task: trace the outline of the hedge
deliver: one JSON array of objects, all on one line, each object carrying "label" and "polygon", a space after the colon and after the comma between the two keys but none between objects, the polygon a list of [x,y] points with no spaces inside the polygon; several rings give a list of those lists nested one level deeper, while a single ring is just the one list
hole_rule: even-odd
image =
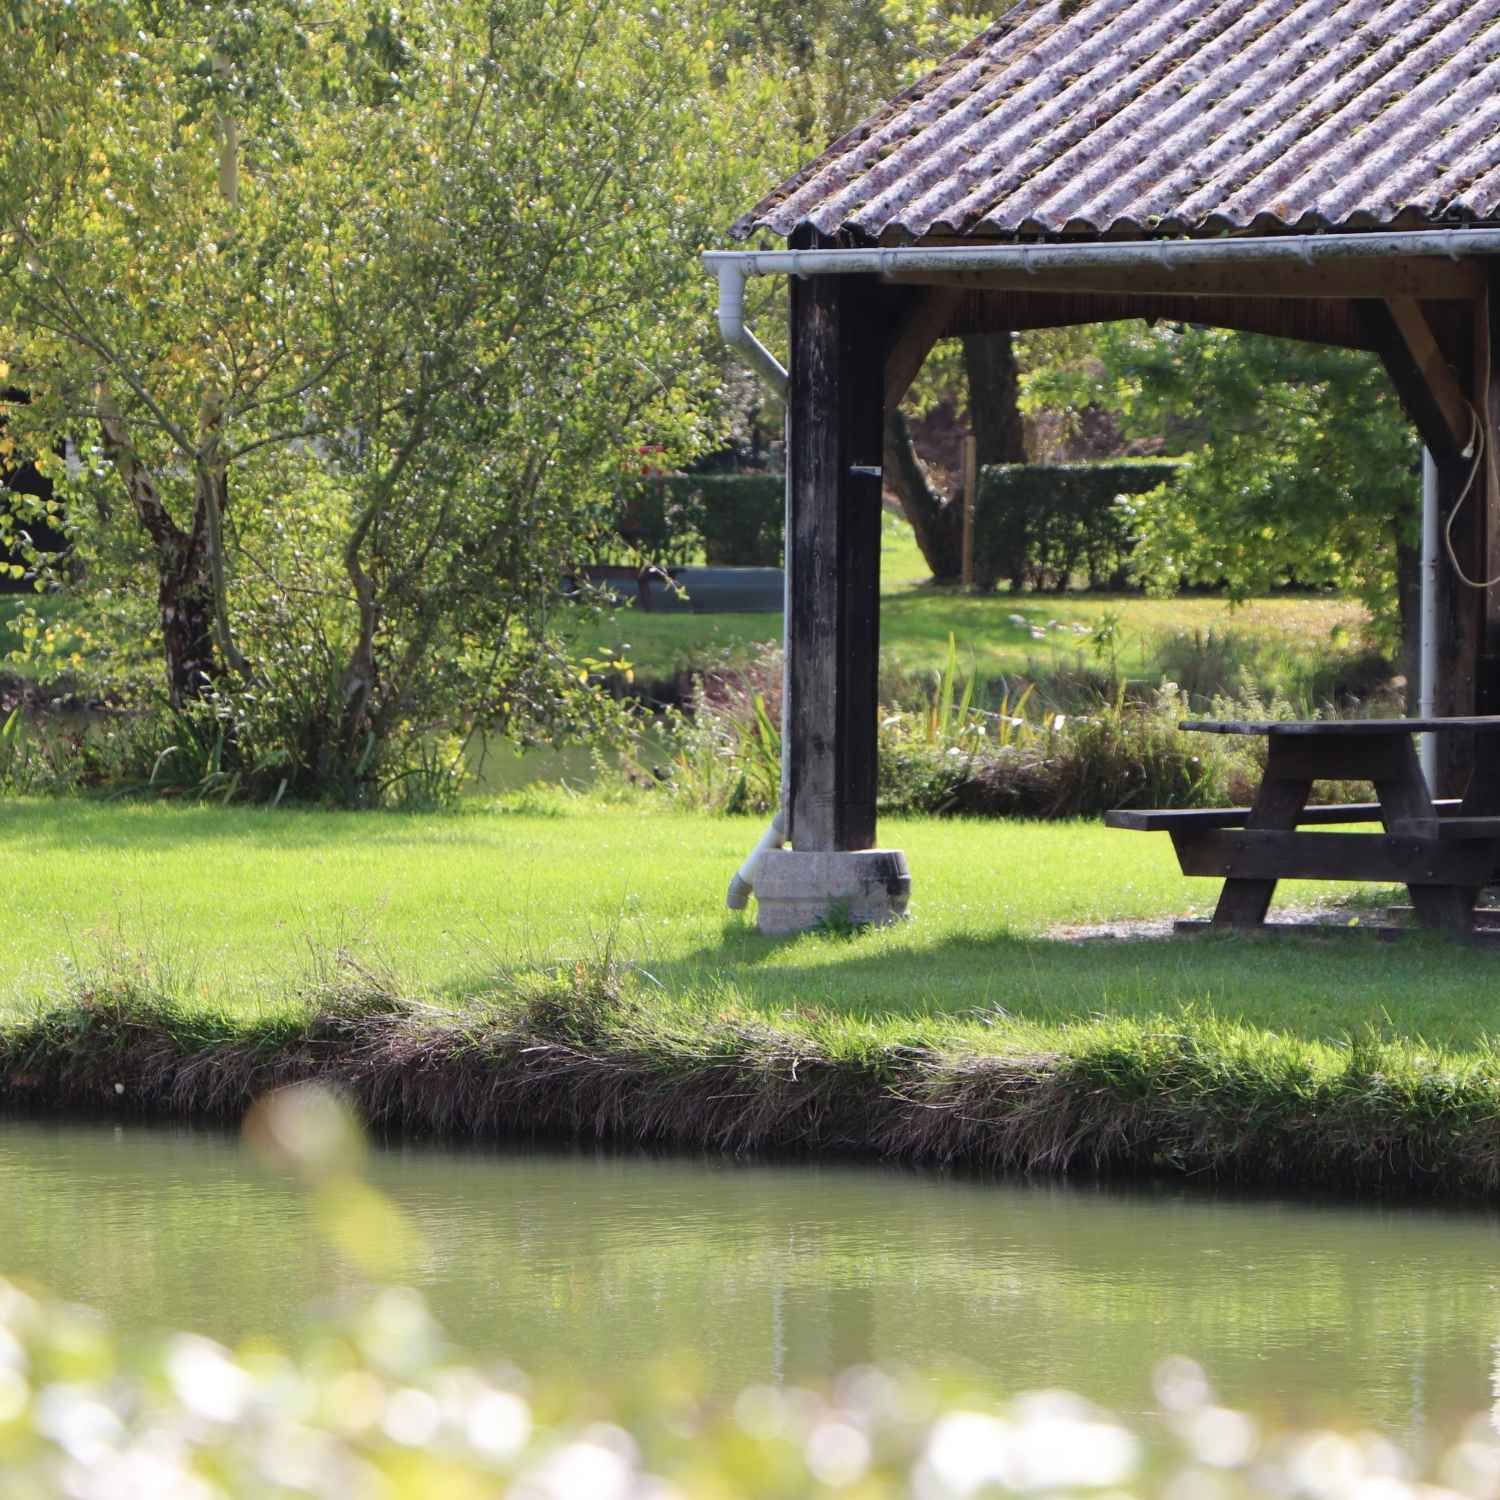
[{"label": "hedge", "polygon": [[[1086,574],[1091,587],[1119,584],[1132,546],[1127,520],[1114,503],[1121,494],[1140,494],[1176,477],[1181,460],[1124,460],[1105,463],[995,465],[982,470],[975,522],[975,579],[982,588],[991,588],[1004,577],[1013,587],[1065,588],[1073,575]],[[710,565],[780,566],[783,558],[784,479],[778,474],[669,476],[638,481],[621,494],[617,538],[644,561],[669,566],[690,562],[700,550]]]},{"label": "hedge", "polygon": [[994,465],[982,470],[975,514],[975,582],[987,589],[1007,577],[1013,591],[1023,587],[1065,589],[1073,575],[1086,573],[1090,587],[1120,586],[1132,544],[1127,518],[1114,503],[1121,494],[1141,494],[1175,478],[1181,460],[1129,460],[1104,463]]},{"label": "hedge", "polygon": [[701,549],[708,564],[730,566],[780,566],[783,559],[784,480],[779,474],[753,475],[689,475],[639,481],[623,494],[618,533],[646,561],[666,566],[687,562]]}]

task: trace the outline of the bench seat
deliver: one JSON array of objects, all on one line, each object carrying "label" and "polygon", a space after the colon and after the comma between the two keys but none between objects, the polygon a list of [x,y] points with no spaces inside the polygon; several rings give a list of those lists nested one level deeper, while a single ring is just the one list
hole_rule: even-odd
[{"label": "bench seat", "polygon": [[[1249,818],[1250,807],[1197,809],[1114,809],[1105,813],[1104,820],[1107,827],[1141,831],[1206,830],[1243,827]],[[1327,825],[1380,821],[1379,803],[1361,803],[1310,805],[1297,815],[1297,825]],[[1448,834],[1446,819],[1457,815],[1461,799],[1436,799],[1434,806],[1445,821],[1444,834]],[[1500,828],[1471,831],[1467,836],[1483,836]],[[1490,822],[1483,819],[1465,819],[1464,822]],[[1454,837],[1466,836],[1455,832]]]}]

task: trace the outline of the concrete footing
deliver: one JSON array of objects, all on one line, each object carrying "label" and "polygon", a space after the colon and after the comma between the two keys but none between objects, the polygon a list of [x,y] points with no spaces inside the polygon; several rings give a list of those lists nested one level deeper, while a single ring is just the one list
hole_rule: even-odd
[{"label": "concrete footing", "polygon": [[885,925],[906,915],[910,894],[910,875],[904,855],[900,850],[878,849],[843,852],[769,850],[763,855],[755,880],[758,931],[767,935],[783,935],[807,930],[822,924],[833,926]]}]

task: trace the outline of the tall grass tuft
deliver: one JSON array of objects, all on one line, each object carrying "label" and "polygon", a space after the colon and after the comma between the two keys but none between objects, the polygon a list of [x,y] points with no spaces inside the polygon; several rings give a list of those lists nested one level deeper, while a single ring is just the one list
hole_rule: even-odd
[{"label": "tall grass tuft", "polygon": [[[1131,697],[1118,682],[1111,697],[1095,696],[1083,713],[1047,707],[1033,684],[1023,684],[1013,698],[1005,684],[995,700],[973,670],[963,672],[956,640],[950,635],[944,662],[920,690],[908,680],[902,704],[882,709],[878,729],[879,809],[884,815],[946,814],[1066,817],[1093,814],[1118,806],[1192,806],[1217,804],[1256,781],[1253,745],[1181,734],[1175,725],[1190,712],[1180,688],[1167,682],[1148,698]],[[722,671],[697,680],[689,713],[668,715],[663,740],[641,741],[632,765],[633,778],[686,806],[706,811],[767,813],[779,797],[781,653],[766,649],[740,672]]]}]

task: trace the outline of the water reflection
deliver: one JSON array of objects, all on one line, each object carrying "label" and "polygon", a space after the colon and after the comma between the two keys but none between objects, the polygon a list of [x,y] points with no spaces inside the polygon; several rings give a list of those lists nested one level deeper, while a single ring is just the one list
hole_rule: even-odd
[{"label": "water reflection", "polygon": [[[868,1360],[956,1369],[1008,1387],[1067,1385],[1130,1413],[1150,1407],[1149,1368],[1168,1353],[1189,1353],[1214,1373],[1222,1399],[1299,1420],[1356,1417],[1416,1441],[1427,1423],[1500,1403],[1495,1216],[1477,1212],[1228,1201],[1172,1188],[1129,1192],[1090,1187],[1001,1185],[839,1166],[756,1166],[598,1154],[451,1151],[408,1144],[374,1154],[372,1179],[423,1226],[428,1247],[414,1277],[461,1341],[479,1354],[504,1351],[531,1368],[569,1367],[606,1380],[672,1350],[692,1351],[713,1388],[818,1378]],[[255,1164],[234,1138],[208,1132],[0,1123],[0,1272],[29,1275],[132,1326],[184,1325],[233,1341],[255,1331],[293,1336],[307,1304],[348,1290],[351,1281],[311,1229],[298,1188]]]}]

